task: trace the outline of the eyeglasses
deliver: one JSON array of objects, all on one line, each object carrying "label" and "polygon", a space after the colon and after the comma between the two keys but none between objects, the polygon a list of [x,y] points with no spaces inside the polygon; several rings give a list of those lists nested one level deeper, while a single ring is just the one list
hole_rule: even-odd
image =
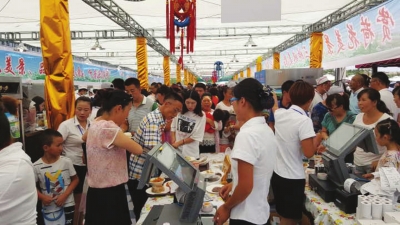
[{"label": "eyeglasses", "polygon": [[177,113],[177,114],[181,112],[181,109],[177,108],[174,109],[175,113]]},{"label": "eyeglasses", "polygon": [[334,108],[327,108],[329,112],[331,112],[336,109],[340,107],[341,106],[338,106]]},{"label": "eyeglasses", "polygon": [[233,97],[229,100],[230,104],[231,104],[235,101],[239,100],[239,98]]}]

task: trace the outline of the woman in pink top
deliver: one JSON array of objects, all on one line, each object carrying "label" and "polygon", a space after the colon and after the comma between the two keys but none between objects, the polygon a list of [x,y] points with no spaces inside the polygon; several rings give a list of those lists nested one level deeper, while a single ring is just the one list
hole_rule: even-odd
[{"label": "woman in pink top", "polygon": [[131,222],[124,184],[128,181],[126,158],[126,150],[139,156],[142,152],[142,147],[132,140],[122,132],[119,126],[124,123],[132,106],[132,97],[123,91],[115,90],[107,93],[104,100],[102,108],[105,112],[92,123],[87,133],[83,136],[83,140],[86,141],[87,149],[87,153],[88,183],[89,187],[87,195],[85,222],[86,225],[130,225]]}]

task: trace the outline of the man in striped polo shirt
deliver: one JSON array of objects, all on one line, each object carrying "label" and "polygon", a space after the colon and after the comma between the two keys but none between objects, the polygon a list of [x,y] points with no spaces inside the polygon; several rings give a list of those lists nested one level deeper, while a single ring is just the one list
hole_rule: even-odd
[{"label": "man in striped polo shirt", "polygon": [[141,94],[140,83],[139,79],[133,78],[129,78],[125,80],[125,89],[127,93],[132,95],[133,99],[133,106],[129,112],[128,121],[127,121],[129,125],[128,130],[130,132],[134,135],[140,123],[145,116],[152,111],[158,107],[157,103]]}]

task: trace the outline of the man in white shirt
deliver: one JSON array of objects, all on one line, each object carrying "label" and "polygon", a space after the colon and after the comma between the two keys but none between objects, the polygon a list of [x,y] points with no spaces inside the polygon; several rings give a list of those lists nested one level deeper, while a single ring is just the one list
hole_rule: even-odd
[{"label": "man in white shirt", "polygon": [[361,74],[358,74],[353,76],[349,84],[351,91],[349,100],[350,104],[349,109],[355,114],[359,114],[360,112],[360,110],[358,106],[358,100],[357,96],[359,92],[361,92],[364,88],[365,84],[365,80]]},{"label": "man in white shirt", "polygon": [[373,74],[371,78],[370,88],[372,88],[378,91],[380,91],[379,92],[381,96],[381,100],[385,103],[387,108],[389,109],[392,114],[392,117],[397,121],[398,109],[393,99],[393,93],[389,91],[388,86],[389,88],[390,81],[387,75],[383,72],[378,72],[374,74]]},{"label": "man in white shirt", "polygon": [[311,103],[309,108],[309,112],[312,112],[313,107],[319,103],[326,99],[327,95],[326,94],[329,90],[331,86],[331,83],[326,76],[319,77],[321,78],[316,79],[316,83],[315,94],[313,99]]}]

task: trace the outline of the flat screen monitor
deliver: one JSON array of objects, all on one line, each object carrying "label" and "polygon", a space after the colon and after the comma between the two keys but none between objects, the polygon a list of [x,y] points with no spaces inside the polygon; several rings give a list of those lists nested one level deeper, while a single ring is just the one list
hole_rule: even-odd
[{"label": "flat screen monitor", "polygon": [[177,193],[181,190],[184,194],[184,203],[179,215],[179,221],[183,223],[194,223],[197,219],[202,206],[205,192],[205,184],[204,180],[200,179],[198,169],[193,166],[190,162],[185,159],[185,157],[168,143],[156,145],[150,152],[146,153],[146,158],[144,166],[142,170],[142,175],[139,181],[138,188],[143,188],[154,174],[155,170],[159,169],[164,173],[179,186]]},{"label": "flat screen monitor", "polygon": [[343,154],[347,155],[351,151],[357,146],[362,147],[365,151],[374,153],[379,154],[374,135],[373,130],[364,127],[351,124],[347,123],[344,123],[336,129],[329,137],[326,141],[324,145],[327,147],[327,151],[334,155],[338,157],[343,155]]},{"label": "flat screen monitor", "polygon": [[174,148],[168,143],[164,143],[156,146],[148,153],[144,167],[142,171],[142,176],[139,183],[139,188],[144,186],[149,181],[151,177],[154,173],[152,172],[157,168],[163,172],[180,187],[183,191],[187,193],[195,189],[199,176],[199,171],[182,155]]},{"label": "flat screen monitor", "polygon": [[344,158],[350,153],[358,146],[362,147],[366,151],[378,154],[379,152],[377,147],[373,130],[364,127],[346,123],[343,123],[331,134],[324,144],[328,149],[323,153],[322,157],[329,179],[333,182],[338,186],[342,186],[345,180],[350,177]]}]

